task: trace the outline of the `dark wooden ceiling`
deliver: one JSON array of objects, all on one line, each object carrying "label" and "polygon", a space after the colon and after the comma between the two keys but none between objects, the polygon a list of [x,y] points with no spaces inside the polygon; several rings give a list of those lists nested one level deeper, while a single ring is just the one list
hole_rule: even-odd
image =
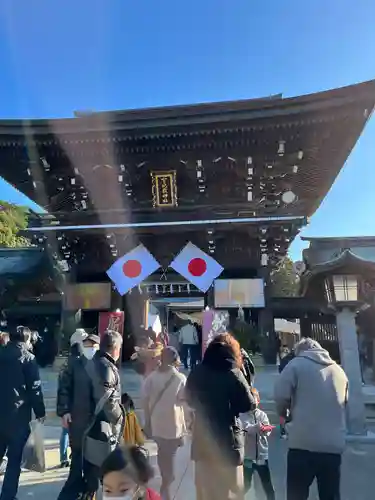
[{"label": "dark wooden ceiling", "polygon": [[77,272],[82,275],[99,274],[104,273],[117,258],[136,247],[140,243],[144,244],[155,257],[163,268],[167,268],[173,259],[186,244],[190,241],[219,261],[225,269],[236,270],[246,269],[250,272],[259,268],[261,260],[261,253],[266,253],[269,257],[269,264],[273,266],[285,255],[291,242],[304,223],[302,218],[287,222],[281,222],[271,221],[262,225],[242,223],[201,227],[187,226],[148,228],[135,230],[131,228],[127,229],[110,229],[102,228],[95,230],[59,230],[40,232],[35,230],[33,240],[36,244],[45,245],[47,249],[57,259],[66,260],[73,273]]}]

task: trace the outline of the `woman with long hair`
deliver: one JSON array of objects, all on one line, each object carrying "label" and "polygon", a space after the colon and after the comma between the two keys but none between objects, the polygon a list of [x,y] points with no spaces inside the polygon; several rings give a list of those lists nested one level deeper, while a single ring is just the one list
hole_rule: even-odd
[{"label": "woman with long hair", "polygon": [[208,346],[204,354],[202,363],[196,367],[188,377],[186,389],[186,398],[189,405],[194,411],[194,420],[192,440],[192,459],[195,463],[196,496],[198,500],[204,500],[214,498],[218,500],[228,500],[233,494],[238,498],[243,497],[243,482],[244,434],[239,414],[255,410],[255,399],[242,372],[242,357],[239,343],[229,333],[217,335]]}]

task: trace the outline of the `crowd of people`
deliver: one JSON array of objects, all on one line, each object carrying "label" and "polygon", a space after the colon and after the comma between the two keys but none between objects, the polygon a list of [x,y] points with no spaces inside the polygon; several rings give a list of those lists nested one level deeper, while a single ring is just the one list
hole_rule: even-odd
[{"label": "crowd of people", "polygon": [[[128,393],[122,393],[118,365],[122,344],[122,336],[114,331],[106,331],[100,338],[79,328],[71,337],[71,352],[59,375],[57,402],[57,413],[62,422],[60,453],[61,467],[69,467],[68,477],[59,495],[58,500],[127,499],[172,500],[171,486],[175,479],[175,458],[188,437],[191,442],[191,459],[195,465],[195,487],[197,500],[243,498],[251,486],[254,473],[258,474],[267,500],[275,500],[275,490],[269,465],[268,438],[274,429],[266,413],[259,407],[260,396],[256,388],[255,368],[250,356],[229,333],[218,334],[208,345],[201,359],[194,350],[201,342],[197,327],[190,322],[181,328],[179,349],[169,344],[170,337],[165,330],[159,339],[151,332],[146,333],[137,352],[146,369],[140,370],[143,376],[142,393],[143,423],[138,421],[134,403]],[[345,373],[316,341],[306,337],[296,345],[293,353],[282,361],[275,389],[275,401],[278,414],[284,419],[288,443],[287,476],[287,500],[307,500],[312,482],[316,478],[321,500],[338,500],[340,496],[340,479],[341,459],[345,443],[345,407],[348,395],[348,383]],[[26,327],[17,327],[0,346],[0,367],[2,407],[0,413],[0,459],[8,457],[0,500],[15,500],[17,493],[24,447],[29,436],[32,417],[44,422],[45,409],[38,367],[31,350],[31,333]],[[161,477],[160,495],[148,487],[153,471],[144,445],[147,439],[152,439],[157,445],[157,461]],[[186,375],[180,371],[181,354],[184,366],[192,369]]]}]

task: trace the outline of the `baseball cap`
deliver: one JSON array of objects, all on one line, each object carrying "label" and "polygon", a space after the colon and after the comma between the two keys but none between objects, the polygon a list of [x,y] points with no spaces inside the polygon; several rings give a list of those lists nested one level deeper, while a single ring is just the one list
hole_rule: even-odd
[{"label": "baseball cap", "polygon": [[92,334],[87,334],[86,338],[83,339],[83,341],[90,341],[96,344],[100,344],[100,337],[98,335]]}]

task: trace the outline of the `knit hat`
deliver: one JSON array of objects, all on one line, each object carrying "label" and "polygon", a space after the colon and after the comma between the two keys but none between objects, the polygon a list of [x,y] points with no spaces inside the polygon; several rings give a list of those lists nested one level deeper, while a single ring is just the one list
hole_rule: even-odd
[{"label": "knit hat", "polygon": [[162,364],[168,364],[173,365],[178,364],[180,363],[180,359],[178,351],[172,346],[168,346],[163,349],[163,350],[161,354],[161,358]]},{"label": "knit hat", "polygon": [[70,339],[70,345],[72,346],[77,344],[81,344],[83,341],[87,339],[88,335],[86,331],[82,328],[78,328],[72,335]]}]

